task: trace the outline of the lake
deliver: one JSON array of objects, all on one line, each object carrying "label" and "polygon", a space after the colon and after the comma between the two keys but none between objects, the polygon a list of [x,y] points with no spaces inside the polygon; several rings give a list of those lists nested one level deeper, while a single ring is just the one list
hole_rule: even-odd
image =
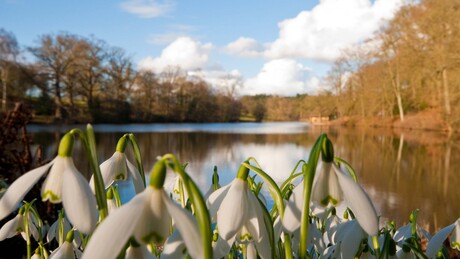
[{"label": "lake", "polygon": [[[291,172],[297,162],[301,159],[307,160],[312,144],[322,132],[327,133],[335,148],[335,154],[350,162],[356,171],[361,184],[369,194],[382,218],[395,220],[398,227],[407,223],[410,212],[416,208],[420,209],[418,221],[431,232],[452,223],[460,216],[460,178],[458,172],[460,161],[460,140],[456,137],[450,137],[440,132],[414,131],[399,132],[395,130],[372,128],[368,129],[327,127],[312,126],[306,123],[296,122],[271,122],[264,123],[153,124],[99,125],[94,125],[97,141],[98,159],[102,162],[113,154],[119,137],[126,133],[133,132],[139,143],[146,173],[150,171],[158,156],[171,153],[177,156],[180,162],[187,163],[187,171],[203,191],[209,189],[213,167],[217,166],[222,185],[229,183],[235,176],[240,164],[249,157],[256,158],[264,170],[278,182],[282,182]],[[62,134],[76,127],[84,129],[84,125],[62,126],[29,125],[28,129],[35,143],[42,145],[45,159],[55,157],[58,142]],[[89,167],[79,141],[76,141],[74,156],[78,168],[83,172],[89,172]]]}]

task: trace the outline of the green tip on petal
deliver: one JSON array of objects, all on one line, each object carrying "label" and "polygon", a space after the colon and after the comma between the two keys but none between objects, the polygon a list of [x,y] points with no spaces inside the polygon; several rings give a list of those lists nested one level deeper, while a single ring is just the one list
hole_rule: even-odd
[{"label": "green tip on petal", "polygon": [[322,160],[325,162],[333,162],[334,158],[334,150],[332,142],[326,136],[322,144],[322,148],[321,150],[322,156]]},{"label": "green tip on petal", "polygon": [[119,153],[124,153],[128,142],[128,135],[126,134],[122,136],[119,140],[117,144],[116,151],[121,152]]},{"label": "green tip on petal", "polygon": [[157,189],[162,189],[165,181],[166,175],[166,164],[164,160],[159,160],[154,166],[152,170],[152,172],[150,180],[150,186],[151,186]]},{"label": "green tip on petal", "polygon": [[66,237],[66,241],[70,243],[72,243],[74,239],[74,230],[72,229],[67,233]]},{"label": "green tip on petal", "polygon": [[[240,180],[246,181],[249,174],[249,168],[245,167],[247,166],[241,165],[239,169],[237,174],[237,178],[242,179]],[[247,160],[243,163],[249,163],[249,161]]]},{"label": "green tip on petal", "polygon": [[106,197],[107,195],[107,200],[109,200],[113,199],[113,189],[111,188],[109,188],[107,192],[107,193]]},{"label": "green tip on petal", "polygon": [[74,140],[74,137],[72,133],[66,133],[62,138],[60,142],[58,151],[58,155],[62,157],[70,157],[72,156]]}]

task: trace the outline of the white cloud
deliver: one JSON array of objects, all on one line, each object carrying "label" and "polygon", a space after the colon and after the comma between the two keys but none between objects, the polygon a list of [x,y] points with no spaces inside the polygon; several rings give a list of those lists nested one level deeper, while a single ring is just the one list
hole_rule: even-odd
[{"label": "white cloud", "polygon": [[247,94],[251,95],[258,94],[269,94],[286,96],[293,95],[300,93],[306,93],[315,90],[309,88],[313,86],[307,83],[307,79],[310,73],[310,69],[292,59],[276,59],[266,63],[256,77],[247,79],[242,90],[243,94]]},{"label": "white cloud", "polygon": [[[319,4],[309,11],[302,11],[296,17],[284,20],[279,23],[279,35],[276,40],[263,46],[255,40],[248,38],[241,38],[229,44],[225,47],[228,53],[235,54],[246,57],[253,57],[262,56],[269,59],[292,58],[302,58],[326,61],[331,61],[339,56],[341,50],[363,41],[372,36],[375,31],[379,29],[386,19],[391,19],[393,15],[402,5],[404,0],[377,0],[373,3],[369,0],[320,0]],[[265,50],[261,50],[262,46]]]},{"label": "white cloud", "polygon": [[161,73],[167,66],[178,66],[184,70],[193,70],[205,67],[209,59],[209,53],[212,48],[212,44],[209,43],[203,44],[189,37],[180,37],[164,48],[159,57],[147,57],[140,61],[139,66],[140,70],[151,70],[157,73]]},{"label": "white cloud", "polygon": [[170,0],[161,1],[151,0],[129,0],[121,3],[121,8],[126,11],[130,13],[135,14],[142,18],[152,18],[161,16],[171,11],[174,7],[174,3]]},{"label": "white cloud", "polygon": [[280,30],[278,39],[273,42],[265,52],[265,56],[269,58],[292,57],[300,57],[331,61],[339,56],[341,50],[352,45],[363,41],[374,33],[383,23],[386,19],[390,19],[394,13],[402,4],[402,0],[377,0],[373,4],[368,0],[322,0],[319,4],[310,11],[303,11],[293,18],[285,20],[279,23]]},{"label": "white cloud", "polygon": [[234,54],[245,57],[257,57],[261,56],[261,52],[263,51],[263,46],[256,41],[255,39],[243,37],[240,37],[235,41],[228,44],[228,45],[224,47],[224,51],[230,54]]}]

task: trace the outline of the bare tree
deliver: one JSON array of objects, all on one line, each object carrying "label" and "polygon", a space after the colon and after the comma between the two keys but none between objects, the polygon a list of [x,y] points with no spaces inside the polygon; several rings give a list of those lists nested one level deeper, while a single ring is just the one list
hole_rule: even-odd
[{"label": "bare tree", "polygon": [[28,48],[37,59],[37,64],[48,77],[49,81],[52,86],[52,91],[54,95],[54,100],[56,107],[54,116],[56,120],[60,120],[64,118],[63,113],[64,107],[62,99],[63,89],[64,85],[63,84],[64,77],[67,71],[74,61],[77,53],[75,50],[79,38],[75,35],[65,33],[61,33],[55,36],[51,35],[44,35],[40,37],[38,46],[36,47]]},{"label": "bare tree", "polygon": [[5,30],[0,28],[0,80],[2,84],[2,111],[6,112],[7,106],[7,84],[8,86],[10,76],[9,75],[11,70],[16,64],[16,59],[19,54],[19,47],[16,39],[14,35],[10,32],[5,31]]}]

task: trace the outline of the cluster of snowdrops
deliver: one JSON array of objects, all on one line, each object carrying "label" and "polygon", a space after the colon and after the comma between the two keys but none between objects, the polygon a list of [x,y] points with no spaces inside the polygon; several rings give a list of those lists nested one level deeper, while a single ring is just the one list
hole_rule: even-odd
[{"label": "cluster of snowdrops", "polygon": [[[57,156],[52,161],[21,176],[7,188],[0,199],[0,221],[15,212],[15,217],[0,228],[0,241],[20,234],[27,242],[27,258],[253,258],[448,258],[447,247],[459,249],[460,220],[442,229],[432,236],[416,223],[417,210],[410,215],[410,223],[397,229],[393,222],[381,222],[372,201],[358,182],[352,167],[344,160],[334,156],[333,145],[325,134],[320,135],[313,146],[308,159],[299,161],[282,184],[277,184],[260,166],[254,157],[242,162],[234,179],[226,186],[220,186],[217,171],[212,175],[212,186],[203,194],[186,172],[186,165],[181,163],[170,153],[158,158],[147,180],[145,176],[139,147],[133,134],[126,134],[118,140],[114,155],[99,165],[93,128],[88,124],[86,131],[74,129],[63,136],[60,142]],[[50,226],[44,224],[34,206],[35,200],[28,202],[23,200],[28,191],[45,177],[40,193],[43,202],[62,203],[63,210],[58,211],[58,219]],[[72,153],[75,140],[81,141],[88,155],[92,176],[89,183],[74,165]],[[117,185],[121,181],[129,181],[136,193],[127,203],[122,203]],[[174,174],[177,179],[171,191],[164,186],[167,174]],[[127,159],[125,152],[129,146],[133,152],[134,164]],[[264,185],[272,197],[265,198],[261,190]],[[273,206],[267,205],[266,199],[273,200]]]}]

